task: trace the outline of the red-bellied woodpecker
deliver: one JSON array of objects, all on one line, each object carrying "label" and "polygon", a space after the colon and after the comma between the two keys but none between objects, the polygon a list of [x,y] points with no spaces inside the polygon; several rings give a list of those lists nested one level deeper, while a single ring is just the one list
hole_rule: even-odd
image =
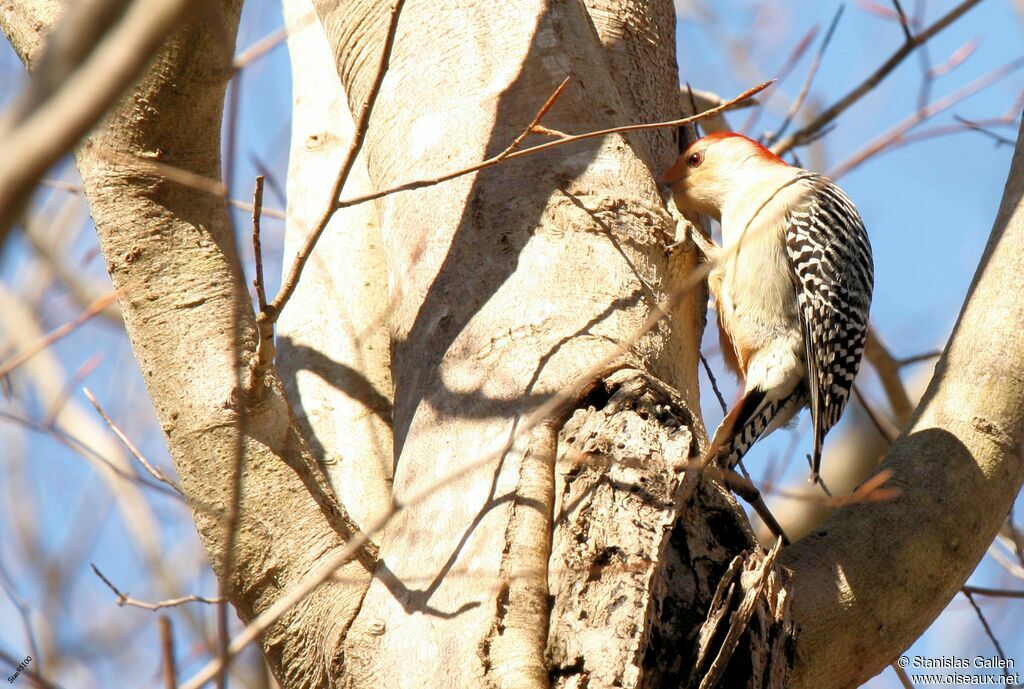
[{"label": "red-bellied woodpecker", "polygon": [[787,423],[803,407],[810,407],[813,424],[812,480],[817,478],[824,436],[837,422],[849,398],[864,349],[873,281],[873,269],[870,245],[861,218],[848,196],[827,178],[789,165],[753,140],[730,132],[705,136],[689,146],[665,175],[664,182],[670,185],[678,208],[685,213],[703,213],[721,222],[722,247],[700,237],[696,238],[713,266],[707,281],[716,303],[723,355],[728,366],[745,379],[744,396],[725,417],[712,439],[711,451],[726,467],[733,468],[755,441]]}]

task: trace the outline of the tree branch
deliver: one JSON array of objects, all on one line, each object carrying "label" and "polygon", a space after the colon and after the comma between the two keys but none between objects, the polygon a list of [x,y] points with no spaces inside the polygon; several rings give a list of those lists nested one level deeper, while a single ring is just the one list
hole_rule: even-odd
[{"label": "tree branch", "polygon": [[[227,0],[207,8],[218,16],[199,13],[174,33],[127,98],[121,100],[78,150],[78,166],[110,274],[121,296],[125,325],[210,561],[222,562],[226,545],[224,521],[230,512],[235,459],[241,447],[242,487],[232,581],[221,582],[243,620],[253,620],[319,564],[332,558],[358,529],[335,498],[304,442],[273,369],[268,370],[264,398],[255,405],[236,384],[247,368],[241,353],[255,350],[255,321],[223,199],[167,179],[157,171],[143,172],[120,161],[150,159],[158,152],[162,163],[208,180],[220,178],[220,125],[241,1]],[[362,546],[339,572],[343,580],[323,585],[264,632],[261,638],[268,663],[284,686],[284,671],[306,675],[310,686],[326,686],[327,674],[368,581],[374,549]],[[45,25],[47,2],[21,3],[17,11]],[[308,644],[299,629],[315,630],[322,643]]]},{"label": "tree branch", "polygon": [[[30,101],[38,103],[17,126],[0,138],[0,237],[14,220],[35,184],[45,171],[89,130],[138,76],[165,39],[178,23],[192,0],[135,0],[125,12],[121,21],[111,28],[91,52],[57,43],[48,52],[67,51],[82,59],[81,65],[69,73],[48,75],[49,80],[60,79],[60,88],[49,94],[47,88],[40,88]],[[83,38],[74,25],[54,35],[60,40],[77,41]],[[0,24],[7,33],[13,19],[1,19]],[[22,46],[20,52],[24,58],[29,46]],[[74,21],[78,13],[73,13],[69,20]],[[83,36],[88,41],[90,31]]]},{"label": "tree branch", "polygon": [[912,39],[905,40],[901,47],[878,68],[863,82],[801,129],[774,145],[771,150],[780,156],[793,148],[814,140],[819,133],[845,111],[873,89],[910,55],[913,51],[949,26],[968,11],[981,2],[981,0],[965,0],[951,10],[932,25],[914,35]]}]

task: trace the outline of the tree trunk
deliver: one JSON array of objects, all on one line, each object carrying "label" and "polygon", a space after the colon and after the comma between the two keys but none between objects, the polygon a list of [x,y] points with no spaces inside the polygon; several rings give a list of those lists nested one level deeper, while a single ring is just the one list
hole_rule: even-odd
[{"label": "tree trunk", "polygon": [[[393,312],[396,465],[395,492],[397,500],[455,474],[427,499],[411,506],[393,523],[382,545],[382,561],[349,637],[346,656],[357,685],[465,686],[485,677],[497,684],[540,686],[547,683],[548,561],[557,429],[547,423],[518,436],[519,415],[565,386],[616,348],[650,312],[642,285],[655,283],[653,298],[665,298],[664,257],[657,252],[658,231],[671,229],[643,160],[622,139],[582,146],[567,155],[541,156],[450,182],[443,187],[398,195],[379,203]],[[367,135],[366,154],[371,180],[377,188],[477,161],[507,147],[565,75],[575,80],[544,121],[547,126],[576,131],[630,118],[608,87],[610,71],[584,11],[574,4],[512,6],[438,14],[430,4],[410,2],[402,11],[395,48]],[[322,16],[338,53],[339,68],[353,111],[366,99],[376,55],[381,51],[388,8],[380,3],[319,4]],[[667,329],[646,338],[620,365],[649,367],[671,346]],[[437,48],[437,35],[473,35],[473,40],[449,44],[442,65],[417,58]],[[388,659],[402,657],[419,669],[417,680]],[[480,464],[480,458],[507,443],[499,460]]]}]

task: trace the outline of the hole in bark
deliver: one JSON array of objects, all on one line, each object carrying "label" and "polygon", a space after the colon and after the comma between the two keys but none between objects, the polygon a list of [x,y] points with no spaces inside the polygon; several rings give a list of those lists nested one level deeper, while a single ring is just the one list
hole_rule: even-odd
[{"label": "hole in bark", "polygon": [[611,393],[607,388],[603,381],[599,381],[578,400],[577,408],[584,409],[592,407],[596,410],[601,410],[607,405],[611,397]]}]

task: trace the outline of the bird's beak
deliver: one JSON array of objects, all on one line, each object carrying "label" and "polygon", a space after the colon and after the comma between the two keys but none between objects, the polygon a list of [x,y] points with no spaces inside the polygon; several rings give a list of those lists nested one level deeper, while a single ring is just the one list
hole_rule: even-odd
[{"label": "bird's beak", "polygon": [[676,161],[662,176],[660,180],[661,183],[671,186],[681,180],[684,175],[685,169],[685,160],[681,155]]}]

